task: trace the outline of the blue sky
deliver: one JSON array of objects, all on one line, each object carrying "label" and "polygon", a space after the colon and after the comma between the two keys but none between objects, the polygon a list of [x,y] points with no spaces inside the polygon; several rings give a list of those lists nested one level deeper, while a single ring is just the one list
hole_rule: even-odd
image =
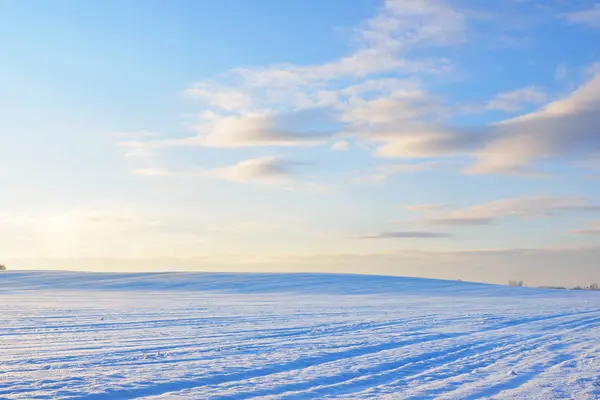
[{"label": "blue sky", "polygon": [[12,268],[55,268],[129,271],[163,269],[363,272],[502,282],[520,278],[535,284],[585,284],[600,277],[594,256],[600,256],[600,131],[600,4],[593,1],[366,0],[361,2],[304,0],[192,1],[53,1],[24,1],[0,1],[0,101],[0,186],[1,253]]}]

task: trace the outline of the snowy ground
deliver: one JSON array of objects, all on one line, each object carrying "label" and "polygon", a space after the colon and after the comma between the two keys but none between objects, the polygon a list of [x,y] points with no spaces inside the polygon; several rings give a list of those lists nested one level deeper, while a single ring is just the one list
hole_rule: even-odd
[{"label": "snowy ground", "polygon": [[248,399],[252,398],[299,399],[347,398],[434,399],[600,399],[600,297],[599,293],[515,288],[417,279],[369,276],[233,274],[92,274],[65,272],[15,272],[0,272],[0,399]]}]

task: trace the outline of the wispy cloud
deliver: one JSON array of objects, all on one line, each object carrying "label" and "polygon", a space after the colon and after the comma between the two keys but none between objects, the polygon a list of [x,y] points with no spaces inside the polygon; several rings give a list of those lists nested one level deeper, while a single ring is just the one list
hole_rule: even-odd
[{"label": "wispy cloud", "polygon": [[572,23],[581,24],[593,28],[600,28],[600,2],[588,9],[576,11],[564,14],[563,13],[563,17],[568,21]]},{"label": "wispy cloud", "polygon": [[135,142],[126,145],[159,147],[180,146],[230,147],[269,146],[288,146],[322,144],[335,135],[345,133],[345,126],[384,120],[393,115],[423,115],[421,108],[429,106],[430,96],[418,87],[418,76],[442,73],[449,69],[449,61],[443,58],[419,58],[407,56],[412,49],[455,45],[466,40],[466,21],[463,15],[442,1],[434,0],[387,0],[377,13],[354,31],[354,49],[347,55],[322,64],[308,65],[279,64],[256,68],[237,68],[213,78],[195,83],[184,92],[200,103],[204,109],[194,127],[195,135],[181,139],[154,140],[149,143]]},{"label": "wispy cloud", "polygon": [[600,221],[595,223],[591,226],[587,228],[576,230],[573,232],[577,234],[588,235],[600,235]]},{"label": "wispy cloud", "polygon": [[410,205],[406,206],[406,209],[410,211],[426,212],[441,211],[446,210],[450,207],[449,206],[440,204],[419,204],[415,205]]},{"label": "wispy cloud", "polygon": [[337,151],[344,151],[349,149],[350,145],[351,144],[347,141],[341,140],[343,141],[338,141],[334,143],[331,147],[332,150]]},{"label": "wispy cloud", "polygon": [[426,162],[400,163],[383,165],[375,167],[375,170],[370,175],[359,177],[354,181],[361,182],[383,182],[392,177],[399,174],[405,174],[416,173],[441,169],[442,167],[452,165],[448,162],[440,161],[430,161]]},{"label": "wispy cloud", "polygon": [[541,175],[534,170],[533,163],[541,159],[572,159],[592,156],[600,152],[600,139],[596,127],[600,125],[600,74],[596,74],[589,80],[564,98],[550,102],[539,110],[519,117],[506,120],[499,123],[477,127],[455,127],[445,124],[417,121],[409,123],[378,127],[370,132],[371,139],[382,143],[374,155],[382,157],[411,158],[440,158],[460,155],[474,157],[476,162],[463,172],[476,174],[493,173]]},{"label": "wispy cloud", "polygon": [[418,239],[424,239],[445,238],[453,236],[447,233],[438,232],[420,231],[395,231],[393,232],[384,232],[362,236],[361,235],[360,239],[409,239],[413,238]]},{"label": "wispy cloud", "polygon": [[510,112],[518,111],[524,108],[525,106],[533,104],[540,104],[546,101],[547,97],[545,93],[540,89],[534,86],[529,86],[527,88],[499,93],[491,100],[486,104],[485,109],[490,110],[498,110]]},{"label": "wispy cloud", "polygon": [[[131,138],[120,145],[131,148],[130,158],[155,148],[185,146],[225,148],[326,145],[337,151],[347,149],[350,137],[359,147],[362,142],[374,147],[373,156],[389,158],[443,158],[459,156],[473,158],[475,162],[462,172],[470,174],[516,174],[537,177],[545,175],[536,169],[536,162],[549,159],[571,160],[600,153],[600,138],[595,127],[600,125],[600,76],[598,72],[567,96],[550,102],[527,114],[495,123],[471,126],[452,124],[452,110],[422,82],[422,78],[447,72],[453,65],[447,58],[417,56],[417,50],[463,44],[467,39],[468,18],[478,13],[463,12],[440,0],[388,0],[378,12],[355,30],[353,48],[347,55],[321,64],[305,65],[279,64],[248,68],[236,68],[212,78],[193,83],[184,93],[202,104],[202,111],[193,125],[194,134],[184,138],[168,139]],[[536,85],[502,92],[476,107],[480,111],[498,110],[516,112],[548,101],[546,93]],[[573,22],[592,21],[600,6],[569,14],[564,17]],[[373,179],[384,180],[395,171],[378,171]],[[399,167],[395,172],[409,172],[410,167]]]},{"label": "wispy cloud", "polygon": [[582,198],[572,197],[549,197],[533,197],[504,199],[460,209],[452,210],[446,213],[425,219],[427,223],[435,225],[460,226],[488,225],[508,220],[530,218],[551,217],[565,212],[590,211],[600,212],[600,204],[594,204],[587,200]]},{"label": "wispy cloud", "polygon": [[120,131],[116,132],[113,132],[111,135],[116,138],[123,139],[133,139],[152,138],[157,136],[155,133],[146,131]]},{"label": "wispy cloud", "polygon": [[374,154],[379,157],[398,158],[439,158],[471,154],[490,140],[490,134],[480,129],[455,128],[437,124],[431,124],[415,122],[411,124],[395,127],[394,131],[392,127],[388,127],[389,131],[375,131],[373,136],[375,140],[380,139],[383,143]]},{"label": "wispy cloud", "polygon": [[31,228],[49,234],[54,233],[68,235],[74,231],[98,232],[102,231],[107,232],[117,232],[137,230],[141,231],[160,226],[160,221],[146,218],[134,212],[121,210],[107,209],[86,209],[81,208],[73,210],[55,213],[35,211],[37,212],[0,213],[0,222],[15,229],[25,227]]},{"label": "wispy cloud", "polygon": [[507,172],[520,172],[530,170],[533,161],[545,158],[570,158],[594,155],[600,151],[600,138],[596,128],[600,123],[600,73],[565,98],[550,103],[538,111],[497,124],[494,128],[495,133],[481,150],[476,153],[477,163],[468,170],[474,173]]},{"label": "wispy cloud", "polygon": [[220,115],[213,112],[206,112],[202,114],[202,122],[195,126],[195,130],[203,133],[197,136],[178,139],[121,142],[119,146],[135,148],[185,147],[190,146],[217,147],[249,147],[282,146],[313,145],[322,143],[334,134],[333,130],[320,128],[324,125],[335,124],[335,120],[329,111],[322,109],[308,109],[282,114],[278,114],[271,112],[256,112],[239,115]]},{"label": "wispy cloud", "polygon": [[256,182],[270,184],[284,184],[292,182],[292,177],[298,174],[297,166],[305,165],[300,163],[282,159],[277,157],[264,157],[266,158],[251,159],[240,162],[232,166],[211,170],[210,175],[221,179],[239,182]]},{"label": "wispy cloud", "polygon": [[138,175],[150,177],[192,177],[217,179],[236,182],[251,183],[274,185],[288,184],[292,183],[294,177],[301,173],[297,168],[307,164],[287,160],[277,157],[264,157],[241,161],[233,165],[211,169],[198,169],[182,170],[178,171],[160,168],[148,168],[135,170],[134,173]]},{"label": "wispy cloud", "polygon": [[124,154],[125,157],[132,160],[138,160],[147,159],[151,158],[155,156],[155,151],[154,153],[153,149],[142,147],[135,147],[128,149]]}]

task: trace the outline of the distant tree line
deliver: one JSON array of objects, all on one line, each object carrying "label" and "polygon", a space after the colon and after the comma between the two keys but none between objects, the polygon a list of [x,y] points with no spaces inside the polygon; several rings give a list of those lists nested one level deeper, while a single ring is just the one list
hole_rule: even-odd
[{"label": "distant tree line", "polygon": [[600,285],[596,283],[593,283],[586,287],[583,287],[577,286],[572,289],[576,290],[600,290]]},{"label": "distant tree line", "polygon": [[[600,285],[596,283],[593,283],[588,286],[578,286],[571,288],[570,288],[563,286],[540,286],[540,288],[551,289],[560,289],[565,290],[569,289],[576,290],[593,290],[595,291],[600,290]],[[521,280],[509,280],[508,285],[510,286],[521,287],[525,286],[524,282]]]}]

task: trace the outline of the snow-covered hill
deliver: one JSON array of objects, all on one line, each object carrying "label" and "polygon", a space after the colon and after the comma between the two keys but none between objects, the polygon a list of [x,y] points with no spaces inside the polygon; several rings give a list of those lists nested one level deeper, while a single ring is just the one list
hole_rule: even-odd
[{"label": "snow-covered hill", "polygon": [[425,279],[374,276],[318,274],[232,274],[192,273],[102,274],[71,272],[10,271],[0,274],[0,399],[128,399],[132,398],[171,399],[325,398],[462,399],[490,398],[507,399],[600,399],[600,294],[591,292],[530,289]]}]

